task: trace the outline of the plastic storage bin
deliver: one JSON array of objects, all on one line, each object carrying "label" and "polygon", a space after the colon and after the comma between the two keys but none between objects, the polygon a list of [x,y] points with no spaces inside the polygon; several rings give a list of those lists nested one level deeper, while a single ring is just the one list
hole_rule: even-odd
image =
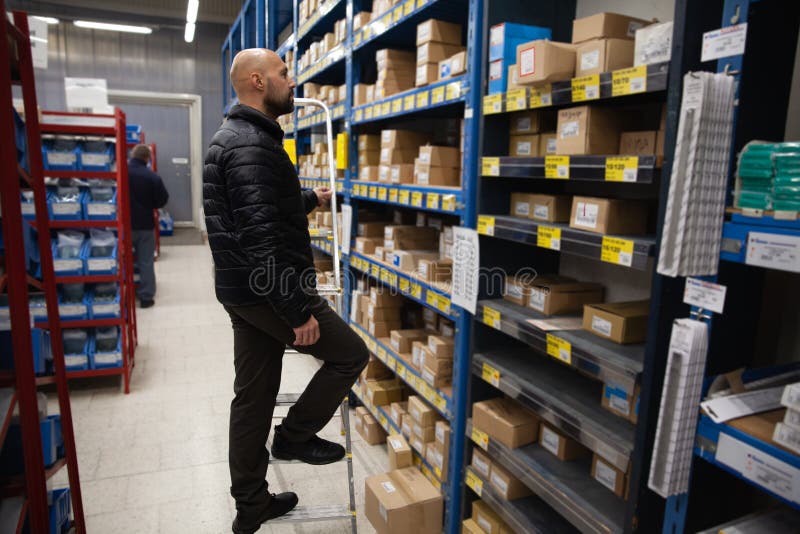
[{"label": "plastic storage bin", "polygon": [[84,171],[95,171],[106,172],[111,171],[115,158],[115,144],[103,141],[87,141],[82,141],[80,152],[80,168]]},{"label": "plastic storage bin", "polygon": [[122,367],[122,356],[121,341],[118,327],[111,327],[107,328],[97,328],[91,340],[90,355],[90,364],[92,369],[98,369],[118,367]]},{"label": "plastic storage bin", "polygon": [[12,108],[13,118],[15,133],[15,142],[17,153],[17,161],[20,166],[27,171],[29,171],[27,148],[26,127],[24,121],[18,113],[16,109]]},{"label": "plastic storage bin", "polygon": [[89,318],[89,307],[87,302],[87,298],[85,284],[81,283],[73,284],[62,284],[59,293],[59,316],[61,320],[84,320]]},{"label": "plastic storage bin", "polygon": [[45,170],[79,170],[79,162],[80,148],[77,141],[70,139],[63,139],[58,138],[45,140],[44,139],[42,148],[43,154],[43,164]]},{"label": "plastic storage bin", "polygon": [[117,239],[113,232],[93,229],[90,235],[90,239],[84,243],[83,256],[86,273],[91,275],[116,274],[118,265],[117,258]]},{"label": "plastic storage bin", "polygon": [[70,371],[85,370],[89,368],[89,335],[87,329],[63,329],[62,334],[65,357],[66,370]]},{"label": "plastic storage bin", "polygon": [[29,313],[32,320],[36,322],[47,321],[47,312],[46,299],[44,293],[34,292],[29,294]]},{"label": "plastic storage bin", "polygon": [[[36,328],[31,329],[32,341],[32,354],[34,365],[34,372],[37,374],[44,374],[49,370],[52,360],[52,349],[49,331]],[[0,330],[0,369],[9,370],[14,370],[14,364],[12,338],[10,329]]]},{"label": "plastic storage bin", "polygon": [[174,232],[174,221],[170,213],[163,209],[159,209],[159,232],[161,236],[172,236]]},{"label": "plastic storage bin", "polygon": [[107,220],[111,221],[116,220],[117,212],[117,197],[115,188],[111,187],[90,187],[84,197],[84,217],[88,220]]},{"label": "plastic storage bin", "polygon": [[47,196],[48,210],[51,220],[83,220],[83,209],[85,194],[79,187],[73,186],[57,186],[54,191],[49,192]]},{"label": "plastic storage bin", "polygon": [[82,254],[84,248],[85,236],[82,232],[73,231],[69,231],[58,232],[57,237],[53,240],[52,251],[54,263],[54,270],[56,275],[65,276],[84,275],[84,261]]},{"label": "plastic storage bin", "polygon": [[71,496],[69,488],[51,490],[48,494],[49,508],[49,520],[50,534],[60,534],[68,531],[70,524]]},{"label": "plastic storage bin", "polygon": [[126,139],[127,143],[140,143],[141,141],[142,128],[141,125],[132,124],[128,124],[126,127]]},{"label": "plastic storage bin", "polygon": [[[14,475],[22,473],[24,469],[22,435],[21,428],[18,422],[12,422],[8,429],[3,448],[0,454],[0,474],[7,475]],[[57,453],[60,445],[57,441],[58,435],[56,428],[56,420],[60,421],[60,415],[47,416],[40,420],[40,427],[44,462],[45,466],[51,466],[58,458]]]},{"label": "plastic storage bin", "polygon": [[33,193],[32,191],[23,191],[21,194],[21,209],[23,220],[35,220],[36,212]]},{"label": "plastic storage bin", "polygon": [[105,283],[96,285],[90,291],[87,297],[90,318],[94,319],[115,318],[120,317],[120,303],[119,286],[115,283]]}]

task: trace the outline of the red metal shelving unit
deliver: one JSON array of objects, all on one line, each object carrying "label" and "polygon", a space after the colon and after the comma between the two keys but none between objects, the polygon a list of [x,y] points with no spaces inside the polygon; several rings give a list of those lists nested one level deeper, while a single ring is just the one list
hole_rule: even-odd
[{"label": "red metal shelving unit", "polygon": [[[72,528],[80,534],[86,533],[72,420],[60,325],[58,319],[58,306],[43,176],[40,132],[27,15],[21,12],[14,12],[13,23],[4,18],[0,23],[0,186],[2,213],[2,229],[6,253],[4,258],[10,315],[14,371],[1,373],[4,387],[14,388],[12,399],[18,406],[24,465],[23,476],[0,480],[0,496],[15,495],[13,504],[19,513],[18,532],[26,520],[30,532],[37,534],[50,532],[46,483],[57,471],[67,465],[74,520]],[[28,274],[23,233],[27,223],[22,220],[20,176],[33,192],[35,206],[42,280],[39,285],[45,293],[53,354],[53,376],[37,377],[34,372],[28,290],[31,279]],[[37,386],[44,383],[54,383],[57,391],[65,453],[65,457],[46,467],[44,463],[38,411]],[[24,177],[19,173],[12,110],[12,85],[20,85],[23,96],[29,171]],[[6,13],[4,0],[0,0],[0,13]],[[5,432],[5,419],[2,426]]]}]

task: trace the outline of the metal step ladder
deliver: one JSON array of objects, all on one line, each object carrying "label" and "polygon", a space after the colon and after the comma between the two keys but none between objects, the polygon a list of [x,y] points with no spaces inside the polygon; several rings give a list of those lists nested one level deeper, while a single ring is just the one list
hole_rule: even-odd
[{"label": "metal step ladder", "polygon": [[[342,505],[298,506],[286,515],[271,520],[264,524],[270,525],[290,523],[301,523],[350,519],[352,533],[357,534],[356,510],[348,400],[346,396],[340,405],[341,433],[345,440],[345,456],[341,461],[346,462],[348,475],[349,504]],[[337,217],[335,215],[337,210],[336,181],[331,112],[325,103],[315,99],[294,98],[295,106],[315,106],[323,109],[326,116],[328,151],[328,164],[330,179],[332,221],[333,227],[331,232],[315,231],[311,239],[332,240],[334,283],[317,286],[317,293],[322,296],[333,296],[337,312],[342,314],[342,281],[340,269],[340,255]],[[286,407],[294,405],[300,396],[298,393],[278,394],[276,405]],[[282,460],[270,458],[270,465],[277,466],[302,463],[295,460]],[[294,349],[286,349],[286,354],[297,353]]]}]

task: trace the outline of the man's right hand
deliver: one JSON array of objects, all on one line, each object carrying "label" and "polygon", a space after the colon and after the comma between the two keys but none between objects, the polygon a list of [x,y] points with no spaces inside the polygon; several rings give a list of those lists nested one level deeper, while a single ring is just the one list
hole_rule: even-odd
[{"label": "man's right hand", "polygon": [[319,327],[318,323],[313,314],[306,323],[299,327],[293,329],[295,336],[294,346],[305,346],[312,345],[318,341],[320,336]]}]

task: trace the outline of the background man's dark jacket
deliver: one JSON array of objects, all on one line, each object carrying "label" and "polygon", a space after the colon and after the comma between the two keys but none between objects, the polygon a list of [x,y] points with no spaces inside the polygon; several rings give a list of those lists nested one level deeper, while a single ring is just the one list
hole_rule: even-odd
[{"label": "background man's dark jacket", "polygon": [[133,230],[154,230],[154,217],[153,210],[164,207],[168,203],[169,195],[160,176],[153,172],[147,167],[145,162],[137,158],[131,158],[128,163],[128,173],[129,179],[131,223]]}]

